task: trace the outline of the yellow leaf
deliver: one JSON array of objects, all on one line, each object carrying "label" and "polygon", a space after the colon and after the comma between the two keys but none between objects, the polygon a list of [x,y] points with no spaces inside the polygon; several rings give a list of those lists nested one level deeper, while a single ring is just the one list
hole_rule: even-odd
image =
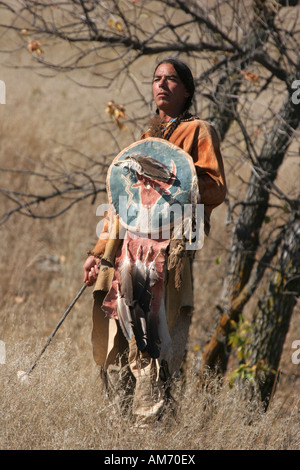
[{"label": "yellow leaf", "polygon": [[108,115],[109,114],[114,121],[118,127],[118,128],[122,130],[126,129],[126,128],[123,123],[120,122],[120,118],[126,118],[125,109],[123,105],[117,104],[112,100],[110,100],[107,104],[105,111]]},{"label": "yellow leaf", "polygon": [[259,80],[259,76],[256,74],[250,72],[242,71],[241,72],[241,73],[245,79],[247,79],[249,81],[253,82],[257,82]]},{"label": "yellow leaf", "polygon": [[120,22],[118,20],[115,24],[115,29],[116,27],[117,32],[121,32],[125,29],[124,28]]},{"label": "yellow leaf", "polygon": [[118,115],[119,117],[126,118],[125,109],[123,105],[117,105]]},{"label": "yellow leaf", "polygon": [[120,130],[125,130],[126,128],[126,126],[117,119],[116,122],[117,125]]},{"label": "yellow leaf", "polygon": [[28,48],[31,53],[35,52],[39,54],[43,54],[42,53],[41,47],[40,49],[41,43],[37,40],[36,40],[28,43]]}]

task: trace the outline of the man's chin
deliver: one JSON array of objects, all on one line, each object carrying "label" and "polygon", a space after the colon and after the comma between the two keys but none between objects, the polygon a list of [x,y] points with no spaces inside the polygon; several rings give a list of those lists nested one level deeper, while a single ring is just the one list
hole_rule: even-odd
[{"label": "man's chin", "polygon": [[168,97],[159,97],[158,99],[157,97],[156,104],[157,106],[162,109],[163,108],[170,105],[170,99],[169,101]]}]

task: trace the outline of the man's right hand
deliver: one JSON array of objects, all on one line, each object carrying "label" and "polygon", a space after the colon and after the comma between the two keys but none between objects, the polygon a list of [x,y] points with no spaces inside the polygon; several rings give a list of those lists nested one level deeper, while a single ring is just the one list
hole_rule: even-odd
[{"label": "man's right hand", "polygon": [[89,286],[91,286],[96,282],[99,271],[98,265],[100,261],[100,258],[94,257],[96,256],[90,255],[86,260],[83,266],[84,274],[84,283],[85,283]]}]

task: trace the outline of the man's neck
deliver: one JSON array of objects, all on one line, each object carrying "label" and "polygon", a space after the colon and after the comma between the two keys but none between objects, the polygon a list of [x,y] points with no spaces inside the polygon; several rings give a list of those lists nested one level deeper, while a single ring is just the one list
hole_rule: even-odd
[{"label": "man's neck", "polygon": [[172,120],[176,118],[181,114],[177,112],[171,113],[170,111],[170,113],[160,110],[159,111],[159,117],[161,118],[162,122],[168,122]]}]

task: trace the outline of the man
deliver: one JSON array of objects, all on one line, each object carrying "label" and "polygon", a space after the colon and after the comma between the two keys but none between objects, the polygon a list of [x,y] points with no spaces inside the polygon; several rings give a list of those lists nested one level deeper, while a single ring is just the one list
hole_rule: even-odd
[{"label": "man", "polygon": [[[84,281],[89,285],[96,283],[94,294],[93,328],[92,339],[95,362],[100,365],[109,384],[114,386],[113,371],[119,376],[127,363],[135,380],[134,387],[133,413],[138,424],[160,416],[164,408],[169,377],[178,373],[184,355],[193,308],[193,294],[191,253],[178,249],[178,241],[170,241],[166,265],[168,273],[164,294],[164,303],[167,324],[172,342],[172,346],[166,355],[155,360],[145,351],[140,351],[134,337],[129,342],[125,339],[117,320],[106,318],[102,309],[103,302],[112,282],[114,258],[121,241],[112,243],[112,248],[108,249],[109,232],[104,229],[97,243],[84,264]],[[150,122],[150,128],[142,135],[142,139],[149,137],[158,137],[166,140],[182,149],[192,157],[197,172],[201,202],[204,206],[204,228],[207,236],[210,228],[210,217],[212,210],[224,201],[226,190],[224,170],[217,133],[210,124],[188,113],[194,94],[194,81],[190,70],[183,62],[170,58],[162,61],[155,68],[152,85],[153,98],[157,108],[155,116]],[[129,346],[129,356],[122,355]],[[103,258],[99,274],[98,262]],[[113,215],[109,214],[107,220],[112,219]],[[114,390],[115,394],[121,391]]]}]

